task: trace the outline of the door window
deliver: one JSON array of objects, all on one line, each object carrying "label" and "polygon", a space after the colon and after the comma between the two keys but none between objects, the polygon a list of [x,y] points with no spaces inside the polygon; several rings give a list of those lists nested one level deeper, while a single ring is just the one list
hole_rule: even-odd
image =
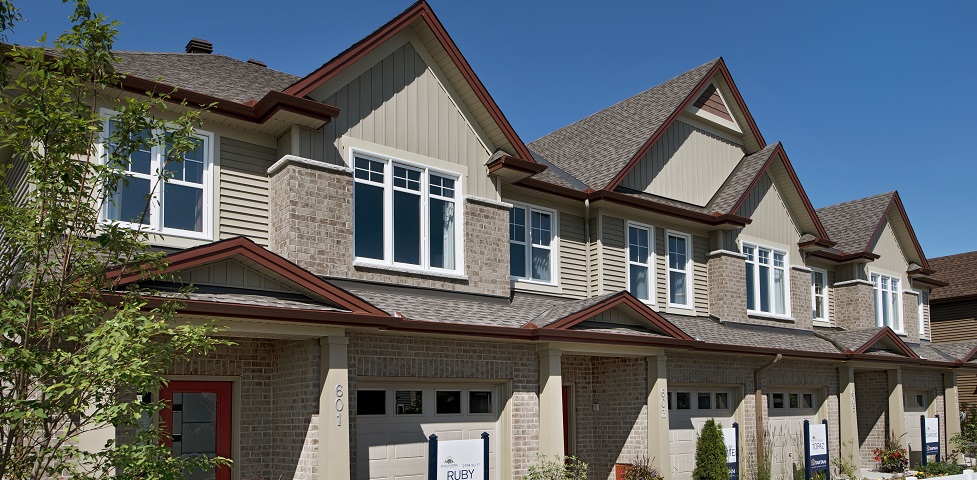
[{"label": "door window", "polygon": [[[211,458],[218,456],[230,459],[231,451],[231,382],[172,381],[160,392],[160,397],[166,406],[160,413],[162,430],[165,444],[171,448],[175,457],[188,457],[201,455]],[[225,466],[212,471],[202,471],[188,472],[186,476],[187,480],[230,480],[230,468]]]}]

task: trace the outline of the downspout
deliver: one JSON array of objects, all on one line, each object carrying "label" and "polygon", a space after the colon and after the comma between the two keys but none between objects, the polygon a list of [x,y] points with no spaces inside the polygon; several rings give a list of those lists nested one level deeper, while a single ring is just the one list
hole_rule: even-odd
[{"label": "downspout", "polygon": [[782,358],[782,354],[778,353],[770,362],[758,368],[754,372],[755,400],[755,422],[757,441],[757,465],[759,466],[765,457],[764,454],[764,441],[763,418],[762,390],[760,386],[760,376],[761,372],[779,362]]},{"label": "downspout", "polygon": [[587,275],[586,282],[587,296],[588,298],[592,296],[592,280],[593,276],[591,271],[592,263],[591,254],[592,256],[592,249],[589,212],[590,210],[590,205],[589,198],[584,199],[584,207],[585,213],[584,217],[585,223],[585,244],[587,249],[585,258],[586,260],[586,266],[585,264]]}]

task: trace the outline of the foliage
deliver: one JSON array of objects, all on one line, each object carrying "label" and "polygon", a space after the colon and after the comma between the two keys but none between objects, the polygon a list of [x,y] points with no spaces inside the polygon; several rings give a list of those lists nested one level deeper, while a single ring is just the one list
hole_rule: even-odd
[{"label": "foliage", "polygon": [[[118,25],[91,11],[86,0],[73,0],[72,28],[55,39],[51,48],[6,47],[6,62],[0,64],[0,150],[3,154],[0,188],[0,379],[0,479],[78,478],[184,479],[188,467],[212,467],[217,461],[202,458],[177,459],[160,442],[160,432],[152,427],[137,429],[138,420],[159,411],[161,404],[141,401],[139,393],[159,390],[165,367],[190,355],[209,352],[217,345],[210,326],[176,325],[174,301],[149,302],[139,287],[122,288],[105,271],[141,273],[147,281],[160,278],[152,272],[163,266],[163,257],[146,248],[147,232],[99,222],[100,210],[127,181],[120,166],[133,150],[166,143],[171,146],[168,157],[178,162],[193,145],[190,136],[199,114],[187,114],[167,122],[155,116],[166,109],[165,96],[151,95],[148,100],[101,95],[106,89],[119,84],[111,51]],[[110,440],[97,452],[82,451],[75,442],[79,435],[109,425],[129,433],[130,441],[123,444]],[[103,125],[95,102],[97,98],[120,113],[102,163],[98,147]],[[0,37],[21,17],[9,0],[0,0]],[[133,134],[155,128],[164,134],[143,139]]]},{"label": "foliage", "polygon": [[587,480],[587,475],[588,465],[582,461],[573,456],[569,456],[563,457],[557,456],[551,461],[544,456],[540,456],[538,464],[532,466],[528,469],[527,480]]},{"label": "foliage", "polygon": [[905,471],[908,466],[908,453],[906,449],[902,447],[900,440],[890,435],[886,437],[885,441],[883,446],[873,450],[874,455],[874,459],[878,464],[878,471],[885,473],[900,473]]},{"label": "foliage", "polygon": [[914,476],[918,478],[928,478],[962,474],[964,469],[963,466],[947,462],[937,462],[928,462],[925,466],[920,464],[916,464],[913,469],[917,472]]},{"label": "foliage", "polygon": [[950,441],[954,446],[947,458],[958,458],[962,455],[967,466],[972,468],[977,466],[977,405],[971,404],[964,402],[961,406],[961,432],[953,436]]},{"label": "foliage", "polygon": [[663,480],[664,476],[658,470],[647,457],[637,457],[632,462],[631,466],[627,467],[624,473],[624,480]]},{"label": "foliage", "polygon": [[849,441],[842,446],[842,453],[837,459],[832,459],[831,463],[835,468],[835,472],[831,477],[841,480],[862,480],[856,455],[858,451],[857,446],[853,445],[853,442]]},{"label": "foliage", "polygon": [[695,465],[693,472],[693,480],[709,480],[728,479],[727,453],[720,425],[713,419],[709,419],[704,425],[696,440]]}]

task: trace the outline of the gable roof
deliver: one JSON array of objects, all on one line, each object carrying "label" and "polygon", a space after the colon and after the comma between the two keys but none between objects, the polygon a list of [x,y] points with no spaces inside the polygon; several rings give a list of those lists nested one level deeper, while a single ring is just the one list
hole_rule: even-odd
[{"label": "gable roof", "polygon": [[531,149],[591,188],[613,190],[633,166],[678,117],[682,110],[697,98],[697,94],[717,74],[722,76],[733,93],[734,99],[744,114],[751,131],[762,147],[764,142],[736,88],[722,58],[718,58],[699,66],[663,83],[544,136],[528,145]]},{"label": "gable roof", "polygon": [[862,354],[873,353],[869,351],[880,344],[893,353],[910,358],[919,359],[919,355],[911,348],[889,327],[882,327],[868,329],[832,332],[819,332],[815,334],[833,342],[846,353]]},{"label": "gable roof", "polygon": [[856,254],[871,253],[872,241],[884,226],[891,213],[898,214],[895,218],[903,224],[910,241],[923,269],[928,271],[930,267],[914,232],[897,191],[892,191],[821,208],[816,211],[830,238],[837,243],[835,248],[847,254]]},{"label": "gable roof", "polygon": [[[383,311],[344,290],[325,281],[284,258],[265,249],[245,237],[237,237],[203,245],[167,255],[165,267],[154,270],[153,274],[173,273],[231,258],[243,259],[270,273],[293,287],[300,292],[307,293],[354,313],[377,315],[385,315]],[[107,272],[107,277],[119,286],[141,281],[146,277],[138,270],[123,270],[115,267]]]},{"label": "gable roof", "polygon": [[531,328],[536,327],[565,330],[577,325],[603,312],[622,306],[632,309],[655,328],[668,336],[678,339],[693,340],[691,337],[625,290],[617,293],[576,301],[553,307],[534,319],[525,326]]},{"label": "gable roof", "polygon": [[937,279],[948,282],[948,286],[932,291],[930,298],[932,301],[977,296],[977,278],[974,274],[977,270],[977,251],[934,258],[929,260],[930,267],[936,271],[932,276]]},{"label": "gable roof", "polygon": [[[429,28],[435,39],[460,74],[463,79],[451,85],[457,89],[468,89],[477,99],[479,104],[490,117],[514,151],[509,152],[527,161],[534,161],[528,149],[519,137],[449,35],[431,8],[425,0],[419,0],[403,12],[366,37],[356,43],[306,76],[297,80],[285,89],[284,93],[295,96],[304,97],[384,43],[398,33],[419,23]],[[479,111],[474,111],[475,117],[479,115]],[[464,91],[460,92],[464,96]]]}]

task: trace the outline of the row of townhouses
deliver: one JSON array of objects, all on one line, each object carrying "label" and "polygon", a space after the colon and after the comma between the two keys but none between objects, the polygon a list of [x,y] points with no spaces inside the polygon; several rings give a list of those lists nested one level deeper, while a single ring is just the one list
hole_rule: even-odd
[{"label": "row of townhouses", "polygon": [[[178,281],[153,286],[162,291],[195,285],[180,313],[181,320],[217,319],[235,345],[171,368],[169,385],[158,394],[173,405],[165,412],[175,454],[210,453],[232,458],[234,467],[217,472],[220,479],[420,478],[426,473],[429,434],[445,440],[489,437],[491,478],[519,478],[543,456],[573,454],[589,464],[592,478],[614,478],[615,466],[647,457],[671,480],[691,479],[697,430],[711,417],[727,427],[738,422],[744,473],[749,474],[759,432],[766,432],[775,475],[790,475],[797,464],[803,420],[828,423],[830,455],[873,467],[872,451],[893,434],[918,454],[921,415],[940,416],[942,443],[959,430],[956,376],[971,370],[974,341],[931,345],[928,297],[945,282],[935,279],[897,193],[891,192],[814,209],[782,145],[764,139],[722,58],[706,63],[528,144],[520,139],[428,5],[423,0],[303,78],[213,53],[211,43],[194,38],[183,53],[118,52],[119,70],[129,75],[114,96],[178,89],[172,100],[216,105],[202,114],[198,149],[187,156],[175,178],[165,184],[145,223]],[[141,214],[141,200],[159,169],[162,151],[133,152],[129,181],[104,219],[123,223]],[[83,444],[102,445],[104,429],[81,438]],[[112,127],[110,102],[105,102],[106,132]]]}]

